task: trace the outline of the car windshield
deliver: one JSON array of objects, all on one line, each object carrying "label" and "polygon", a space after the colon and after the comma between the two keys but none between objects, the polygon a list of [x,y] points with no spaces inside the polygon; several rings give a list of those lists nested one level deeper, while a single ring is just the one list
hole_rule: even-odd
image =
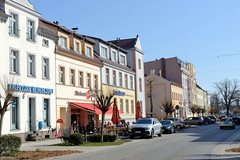
[{"label": "car windshield", "polygon": [[141,119],[137,120],[136,124],[151,124],[152,123],[151,119]]},{"label": "car windshield", "polygon": [[172,123],[169,121],[161,121],[159,122],[163,125],[170,125]]}]

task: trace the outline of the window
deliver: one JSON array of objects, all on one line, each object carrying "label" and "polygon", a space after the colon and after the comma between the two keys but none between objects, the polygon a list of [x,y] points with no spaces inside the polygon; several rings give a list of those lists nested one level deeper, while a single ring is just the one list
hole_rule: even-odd
[{"label": "window", "polygon": [[80,53],[80,47],[78,46],[80,46],[78,42],[76,42],[76,47],[75,45],[76,49],[76,52],[79,53]]},{"label": "window", "polygon": [[116,71],[113,71],[113,86],[116,86]]},{"label": "window", "polygon": [[13,13],[11,13],[10,16],[10,34],[17,36],[19,36],[18,21],[18,15],[17,15]]},{"label": "window", "polygon": [[141,69],[141,59],[138,59],[138,68]]},{"label": "window", "polygon": [[106,84],[109,84],[109,70],[110,69],[106,68]]},{"label": "window", "polygon": [[49,59],[47,58],[43,58],[43,63],[42,61],[43,65],[42,71],[43,79],[49,79]]},{"label": "window", "polygon": [[11,129],[13,129],[13,130],[18,128],[18,98],[17,97],[13,97],[12,99],[11,112]]},{"label": "window", "polygon": [[43,39],[42,44],[43,46],[48,47],[49,45],[49,41],[45,39]]},{"label": "window", "polygon": [[65,68],[64,67],[60,67],[60,82],[61,84],[65,84]]},{"label": "window", "polygon": [[119,72],[119,87],[122,87],[122,74],[123,73]]},{"label": "window", "polygon": [[101,47],[101,56],[107,58],[107,48],[103,47]]},{"label": "window", "polygon": [[139,91],[142,92],[142,80],[143,79],[139,78]]},{"label": "window", "polygon": [[79,86],[82,87],[83,87],[83,72],[79,72]]},{"label": "window", "polygon": [[130,89],[133,89],[133,76],[130,76]]},{"label": "window", "polygon": [[134,102],[135,101],[131,100],[131,113],[134,114]]},{"label": "window", "polygon": [[44,123],[45,125],[43,126],[49,126],[50,125],[49,122],[49,99],[44,99],[44,105],[43,110],[44,108],[44,115],[43,113],[44,119]]},{"label": "window", "polygon": [[121,61],[120,62],[121,64],[125,64],[125,56],[121,55],[120,58]]},{"label": "window", "polygon": [[128,88],[128,76],[129,75],[125,74],[125,88]]},{"label": "window", "polygon": [[87,87],[90,88],[91,88],[91,74],[88,73],[87,76]]},{"label": "window", "polygon": [[71,68],[70,73],[70,84],[74,86],[75,86],[75,70],[72,70]]},{"label": "window", "polygon": [[112,60],[112,61],[116,62],[118,60],[116,59],[117,55],[116,57],[117,53],[114,51],[112,51],[112,58],[111,56]]},{"label": "window", "polygon": [[10,64],[11,73],[15,74],[19,74],[19,52],[14,50],[11,50],[10,61],[11,61]]},{"label": "window", "polygon": [[161,69],[158,69],[158,76],[162,77],[161,76]]},{"label": "window", "polygon": [[27,69],[28,73],[28,76],[33,76],[31,77],[35,76],[35,55],[28,54],[28,61],[27,59],[28,63],[28,67],[27,65],[28,71]]},{"label": "window", "polygon": [[27,39],[33,41],[35,41],[35,36],[34,31],[35,33],[34,26],[34,22],[30,20],[28,20],[27,31]]},{"label": "window", "polygon": [[123,111],[123,99],[120,99],[120,110]]},{"label": "window", "polygon": [[130,101],[126,100],[126,113],[129,113],[129,102]]},{"label": "window", "polygon": [[67,39],[63,37],[60,37],[60,47],[67,49]]},{"label": "window", "polygon": [[91,48],[87,47],[87,56],[92,57],[92,54],[91,51],[92,53]]},{"label": "window", "polygon": [[98,76],[96,75],[94,75],[94,88],[97,89],[98,89]]}]

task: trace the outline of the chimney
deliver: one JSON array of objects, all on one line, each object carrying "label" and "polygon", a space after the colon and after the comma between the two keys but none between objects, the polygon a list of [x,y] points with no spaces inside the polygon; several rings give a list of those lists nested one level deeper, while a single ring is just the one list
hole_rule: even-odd
[{"label": "chimney", "polygon": [[52,22],[57,25],[59,25],[61,24],[57,21]]}]

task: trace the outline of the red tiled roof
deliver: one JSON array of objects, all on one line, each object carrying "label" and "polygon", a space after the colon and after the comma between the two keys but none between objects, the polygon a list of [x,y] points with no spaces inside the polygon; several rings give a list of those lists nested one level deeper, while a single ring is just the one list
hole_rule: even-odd
[{"label": "red tiled roof", "polygon": [[134,47],[136,43],[137,38],[136,40],[136,38],[132,38],[130,39],[123,39],[117,40],[107,41],[114,44],[115,44],[115,45],[120,47],[124,49],[129,49]]}]

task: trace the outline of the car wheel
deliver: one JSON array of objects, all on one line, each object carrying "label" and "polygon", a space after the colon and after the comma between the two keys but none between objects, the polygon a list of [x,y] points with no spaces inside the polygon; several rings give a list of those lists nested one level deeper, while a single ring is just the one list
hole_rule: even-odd
[{"label": "car wheel", "polygon": [[154,136],[154,130],[152,129],[150,138],[153,138]]},{"label": "car wheel", "polygon": [[134,135],[130,135],[130,139],[134,139]]},{"label": "car wheel", "polygon": [[158,137],[161,137],[162,135],[162,130],[161,128],[159,135],[158,133]]},{"label": "car wheel", "polygon": [[180,127],[182,126],[178,125],[176,126],[177,130],[180,130],[182,128]]},{"label": "car wheel", "polygon": [[232,129],[235,129],[235,126],[233,126]]}]

